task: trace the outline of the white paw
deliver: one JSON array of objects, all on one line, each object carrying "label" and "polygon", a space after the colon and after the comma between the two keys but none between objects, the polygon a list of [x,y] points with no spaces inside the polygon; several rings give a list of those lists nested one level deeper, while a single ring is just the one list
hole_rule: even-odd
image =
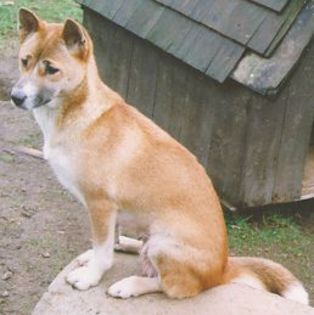
[{"label": "white paw", "polygon": [[75,288],[79,290],[85,290],[89,289],[89,288],[97,285],[101,279],[103,272],[98,268],[96,268],[95,264],[90,263],[86,266],[82,266],[75,269],[71,272],[70,272],[66,278],[66,281],[70,284]]},{"label": "white paw", "polygon": [[126,299],[132,297],[137,296],[140,294],[136,291],[138,291],[136,287],[136,281],[133,280],[137,277],[133,276],[132,277],[126,278],[119,281],[113,284],[108,290],[108,294],[113,297]]},{"label": "white paw", "polygon": [[127,299],[125,298],[135,297],[144,294],[148,293],[159,292],[162,290],[159,279],[157,277],[153,278],[134,276],[130,276],[132,277],[125,278],[118,282],[112,285],[108,290],[108,294],[113,297]]},{"label": "white paw", "polygon": [[88,264],[92,259],[94,257],[94,253],[93,249],[90,249],[83,253],[75,259],[75,263],[76,261],[79,266],[84,266]]}]

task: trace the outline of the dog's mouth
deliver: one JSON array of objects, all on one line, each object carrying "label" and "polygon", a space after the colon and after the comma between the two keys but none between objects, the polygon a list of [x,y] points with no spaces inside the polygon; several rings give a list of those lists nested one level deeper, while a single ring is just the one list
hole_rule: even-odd
[{"label": "dog's mouth", "polygon": [[26,99],[22,102],[15,102],[17,101],[13,98],[11,98],[11,103],[15,106],[21,109],[26,110],[31,110],[39,108],[44,106],[50,103],[53,100],[50,98],[44,99],[40,97],[36,97],[34,101],[30,101]]},{"label": "dog's mouth", "polygon": [[46,105],[51,102],[52,99],[48,98],[50,99],[47,99],[35,104],[32,109],[38,108],[43,106]]}]

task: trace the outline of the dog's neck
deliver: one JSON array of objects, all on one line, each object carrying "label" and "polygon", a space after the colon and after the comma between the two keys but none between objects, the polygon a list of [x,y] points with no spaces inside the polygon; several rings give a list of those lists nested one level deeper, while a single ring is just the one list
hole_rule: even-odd
[{"label": "dog's neck", "polygon": [[42,131],[44,138],[44,149],[51,144],[51,139],[56,137],[58,133],[66,132],[70,128],[71,132],[67,133],[67,138],[74,137],[87,126],[94,121],[101,115],[117,103],[123,102],[122,98],[103,83],[98,74],[96,63],[93,57],[92,57],[87,65],[86,74],[80,84],[68,95],[62,98],[54,100],[56,103],[34,109],[33,112],[35,118]]}]

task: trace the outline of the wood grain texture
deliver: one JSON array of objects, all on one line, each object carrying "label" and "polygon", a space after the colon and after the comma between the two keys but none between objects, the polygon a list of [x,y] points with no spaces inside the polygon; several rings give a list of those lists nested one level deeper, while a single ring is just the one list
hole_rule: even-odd
[{"label": "wood grain texture", "polygon": [[281,12],[287,4],[288,4],[289,0],[249,0],[253,2],[269,8],[277,12]]},{"label": "wood grain texture", "polygon": [[142,113],[151,118],[153,110],[158,70],[159,56],[155,49],[150,49],[149,44],[143,42],[142,45],[133,45],[131,61],[130,65],[129,70],[126,74],[129,80],[128,85],[128,89],[126,97],[127,101],[131,104],[135,104]]}]

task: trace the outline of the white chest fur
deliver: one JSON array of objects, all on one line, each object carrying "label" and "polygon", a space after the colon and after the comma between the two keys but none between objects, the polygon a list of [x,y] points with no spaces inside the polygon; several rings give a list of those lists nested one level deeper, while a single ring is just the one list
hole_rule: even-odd
[{"label": "white chest fur", "polygon": [[78,187],[77,180],[77,166],[75,162],[75,155],[73,151],[69,147],[65,146],[63,142],[56,141],[57,135],[54,127],[56,112],[48,108],[39,108],[34,110],[34,116],[41,129],[43,133],[44,139],[44,144],[43,151],[45,159],[48,161],[56,176],[62,185],[71,193],[83,204],[85,205],[85,201],[83,195]]}]

